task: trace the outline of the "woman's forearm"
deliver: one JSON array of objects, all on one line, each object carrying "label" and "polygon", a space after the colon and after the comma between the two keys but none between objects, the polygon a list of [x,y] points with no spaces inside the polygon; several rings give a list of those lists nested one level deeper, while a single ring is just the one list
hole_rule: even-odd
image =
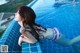
[{"label": "woman's forearm", "polygon": [[35,40],[33,36],[32,38],[31,36],[24,33],[22,33],[22,36],[24,36],[23,41],[26,42],[33,44],[38,41],[36,39]]}]

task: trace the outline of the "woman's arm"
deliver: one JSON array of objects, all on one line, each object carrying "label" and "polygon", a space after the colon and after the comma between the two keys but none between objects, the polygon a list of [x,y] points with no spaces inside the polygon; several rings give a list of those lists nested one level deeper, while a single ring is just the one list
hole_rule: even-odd
[{"label": "woman's arm", "polygon": [[24,33],[21,34],[24,36],[23,41],[29,43],[33,44],[37,42],[38,41],[33,39],[29,37],[26,37],[28,36]]},{"label": "woman's arm", "polygon": [[25,33],[24,30],[20,29],[20,33],[21,33],[23,37],[22,37],[24,42],[30,43],[33,44],[38,41],[30,34],[30,33],[26,31]]}]

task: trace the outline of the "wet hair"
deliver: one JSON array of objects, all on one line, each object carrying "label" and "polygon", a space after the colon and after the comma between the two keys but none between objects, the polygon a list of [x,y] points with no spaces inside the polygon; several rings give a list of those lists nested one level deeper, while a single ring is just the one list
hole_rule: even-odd
[{"label": "wet hair", "polygon": [[21,18],[23,21],[23,26],[25,27],[27,24],[29,26],[32,32],[31,31],[32,36],[34,36],[39,42],[39,35],[36,31],[33,26],[35,25],[36,26],[41,26],[35,23],[35,21],[36,15],[32,8],[31,8],[27,6],[20,6],[18,9],[19,12],[18,12],[21,17]]}]

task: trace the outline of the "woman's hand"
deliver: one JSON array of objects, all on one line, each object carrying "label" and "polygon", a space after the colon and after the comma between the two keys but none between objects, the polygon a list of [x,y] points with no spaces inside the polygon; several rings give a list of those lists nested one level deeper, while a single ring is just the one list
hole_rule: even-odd
[{"label": "woman's hand", "polygon": [[22,38],[22,34],[19,38],[18,43],[19,46],[21,46],[24,36]]}]

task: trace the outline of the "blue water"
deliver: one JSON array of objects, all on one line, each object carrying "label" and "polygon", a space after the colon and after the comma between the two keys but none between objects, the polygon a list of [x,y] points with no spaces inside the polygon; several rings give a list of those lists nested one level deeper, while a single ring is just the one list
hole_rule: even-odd
[{"label": "blue water", "polygon": [[[57,27],[64,36],[69,39],[75,38],[75,37],[80,35],[80,20],[79,22],[80,18],[80,4],[76,4],[74,7],[72,4],[67,4],[55,5],[55,1],[53,0],[37,0],[39,1],[35,1],[37,2],[33,4],[32,7],[36,14],[36,16],[37,16],[35,21],[36,23],[41,25],[46,28],[48,27],[53,28],[53,27]],[[24,53],[74,53],[74,50],[76,50],[76,53],[80,53],[80,41],[78,45],[78,43],[76,43],[76,46],[75,44],[76,48],[73,46],[64,46],[56,43],[55,41],[51,40],[46,40],[42,39],[41,41],[43,42],[41,43],[38,42],[34,44],[23,43],[22,46],[22,47],[18,45],[18,40],[20,35],[21,35],[19,31],[20,27],[18,23],[17,22],[13,20],[9,26],[4,33],[0,40],[0,46],[4,44],[4,45],[8,45],[9,49],[10,52],[8,53],[14,53],[13,51],[15,51],[15,53],[21,53],[21,52]]]},{"label": "blue water", "polygon": [[[75,6],[72,4],[64,4],[54,7],[54,5],[55,1],[53,0],[46,0],[42,1],[44,0],[39,0],[39,1],[35,3],[32,7],[36,13],[37,17],[36,19],[36,23],[41,25],[46,28],[49,28],[47,27],[52,28],[57,27],[64,36],[69,39],[75,38],[75,37],[80,35],[80,4],[76,4]],[[55,52],[56,53],[71,53],[69,52],[73,53],[74,50],[73,50],[71,46],[70,47],[68,46],[69,47],[64,47],[61,45],[59,45],[53,41],[49,40],[51,41],[48,40],[44,41],[46,40],[41,40],[45,43],[41,44],[41,47],[43,51],[43,53],[47,52],[48,53],[51,51],[51,53]],[[79,49],[76,50],[79,50],[80,51]]]},{"label": "blue water", "polygon": [[[79,11],[80,7],[80,4],[78,4],[75,6],[74,6],[71,4],[65,4],[58,8],[53,7],[54,3],[55,2],[51,2],[49,1],[51,0],[47,0],[45,3],[45,0],[42,4],[41,1],[39,4],[39,0],[36,4],[34,4],[32,8],[35,10],[37,16],[36,20],[36,24],[37,23],[41,25],[46,28],[48,27],[52,28],[55,27],[59,28],[60,32],[67,36],[70,36],[68,37],[75,35],[73,36],[78,35],[80,34],[79,30],[80,32],[80,20],[79,22],[80,18],[80,9]],[[50,1],[54,1],[55,0],[53,0]]]}]

